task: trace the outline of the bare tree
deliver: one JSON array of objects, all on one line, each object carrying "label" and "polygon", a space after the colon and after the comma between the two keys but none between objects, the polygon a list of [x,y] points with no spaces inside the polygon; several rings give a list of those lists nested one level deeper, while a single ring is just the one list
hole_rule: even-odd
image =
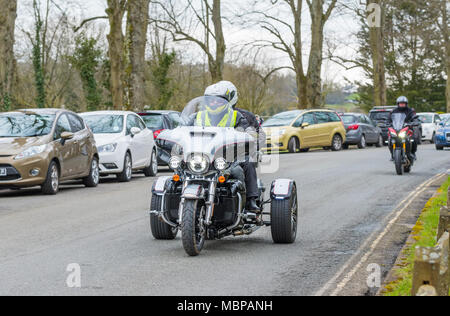
[{"label": "bare tree", "polygon": [[11,99],[13,92],[13,83],[15,79],[15,68],[14,45],[14,36],[17,5],[17,0],[0,0],[0,7],[2,8],[0,11],[0,86],[0,108],[9,109],[11,105]]},{"label": "bare tree", "polygon": [[447,77],[446,88],[446,96],[447,112],[450,113],[450,14],[448,8],[448,1],[444,0],[439,0],[439,5],[441,17],[441,23],[438,23],[439,29],[441,30],[443,39],[445,56],[444,57],[445,64]]},{"label": "bare tree", "polygon": [[[378,14],[380,15],[380,25],[373,25],[369,26],[369,39],[372,57],[374,92],[374,96],[375,106],[385,106],[387,103],[387,96],[386,73],[385,65],[384,30],[385,21],[384,14],[385,10],[384,5],[384,0],[369,0],[368,5],[374,4],[374,10],[372,13],[367,9],[368,18],[370,18],[370,14]],[[379,10],[379,13],[375,10]]]},{"label": "bare tree", "polygon": [[162,13],[161,17],[155,17],[151,19],[161,29],[170,33],[174,42],[190,42],[196,44],[206,55],[208,59],[209,70],[213,83],[223,79],[223,71],[225,60],[226,47],[223,29],[221,7],[221,0],[187,0],[185,5],[180,5],[180,1],[174,0],[161,0],[154,2]]},{"label": "bare tree", "polygon": [[127,6],[127,0],[107,0],[108,6],[106,12],[108,16],[110,28],[110,32],[107,37],[109,45],[109,54],[111,73],[110,85],[113,104],[114,109],[122,109],[124,105],[124,88],[123,84],[124,62],[124,56],[123,52],[124,46],[124,37],[122,29],[122,24]]},{"label": "bare tree", "polygon": [[333,0],[329,1],[328,7],[325,7],[326,0],[306,0],[309,8],[312,23],[311,24],[311,47],[308,66],[307,77],[308,86],[307,91],[307,95],[308,105],[311,107],[323,106],[322,89],[322,81],[321,81],[323,57],[324,35],[324,30],[325,24],[329,19],[333,10],[335,9],[338,0]]},{"label": "bare tree", "polygon": [[127,43],[126,47],[127,57],[127,65],[126,70],[127,80],[127,105],[128,109],[142,109],[145,104],[145,56],[147,40],[147,34],[149,19],[149,6],[150,0],[128,0],[127,31]]},{"label": "bare tree", "polygon": [[[292,65],[292,69],[296,74],[298,102],[298,108],[309,108],[322,106],[322,98],[321,73],[323,57],[324,27],[336,5],[337,0],[306,0],[308,5],[311,17],[311,48],[309,54],[309,63],[306,73],[303,61],[302,22],[303,0],[278,0],[272,1],[268,7],[260,8],[260,1],[255,1],[251,14],[261,17],[258,21],[262,28],[267,31],[273,36],[274,40],[264,40],[258,41],[264,44],[282,52],[288,55]],[[287,19],[278,13],[276,10],[287,9],[289,17]],[[325,9],[325,2],[329,3]]]}]

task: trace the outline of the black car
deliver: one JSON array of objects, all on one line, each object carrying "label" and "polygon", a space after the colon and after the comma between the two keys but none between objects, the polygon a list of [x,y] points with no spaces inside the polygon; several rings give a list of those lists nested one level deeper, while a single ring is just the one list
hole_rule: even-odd
[{"label": "black car", "polygon": [[[174,111],[145,111],[147,112],[138,113],[144,121],[148,129],[152,130],[154,135],[155,141],[161,132],[165,130],[171,130],[183,125],[184,125],[183,121],[181,117],[181,113]],[[170,158],[170,154],[172,149],[171,146],[165,145],[164,142],[157,142],[158,148],[158,164],[163,166],[167,165]]]},{"label": "black car", "polygon": [[388,127],[386,127],[386,122],[389,118],[393,110],[397,108],[396,106],[384,106],[380,107],[374,107],[370,112],[369,116],[372,121],[378,126],[381,128],[384,145],[387,145],[389,136],[388,135]]},{"label": "black car", "polygon": [[346,130],[347,134],[346,138],[346,142],[344,145],[344,149],[348,149],[349,145],[357,145],[361,149],[365,148],[368,145],[375,145],[378,147],[383,147],[383,142],[382,131],[367,115],[358,113],[345,113],[342,117]]}]

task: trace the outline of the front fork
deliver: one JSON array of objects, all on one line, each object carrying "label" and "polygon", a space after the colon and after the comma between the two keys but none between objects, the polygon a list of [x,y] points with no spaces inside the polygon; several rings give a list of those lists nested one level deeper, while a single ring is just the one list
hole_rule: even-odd
[{"label": "front fork", "polygon": [[[215,199],[215,195],[217,186],[217,182],[214,178],[214,180],[209,181],[209,187],[208,196],[207,198],[203,197],[197,197],[197,199],[205,199],[206,212],[206,216],[204,222],[205,226],[210,226],[212,223],[212,218],[214,215]],[[179,208],[178,223],[180,225],[182,224],[183,212],[185,203],[187,198],[186,197],[182,197]],[[185,192],[185,189],[189,186],[190,182],[189,180],[186,180],[183,185],[183,191],[181,192]]]}]

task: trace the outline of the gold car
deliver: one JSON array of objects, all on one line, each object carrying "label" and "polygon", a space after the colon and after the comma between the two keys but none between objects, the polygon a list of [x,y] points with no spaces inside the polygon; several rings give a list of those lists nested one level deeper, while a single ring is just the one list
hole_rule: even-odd
[{"label": "gold car", "polygon": [[90,187],[96,187],[99,182],[99,159],[94,137],[81,118],[77,115],[69,111],[54,109],[34,109],[32,110],[21,110],[16,112],[0,113],[0,188],[19,188],[41,186],[43,194],[56,194],[59,189],[60,182],[69,180],[82,179],[85,186]]},{"label": "gold car", "polygon": [[288,151],[291,153],[302,152],[306,152],[311,148],[322,147],[336,151],[341,151],[346,140],[346,131],[339,115],[335,112],[327,110],[297,110],[278,114],[269,119],[263,124],[263,128],[267,136],[267,146],[263,151]]}]

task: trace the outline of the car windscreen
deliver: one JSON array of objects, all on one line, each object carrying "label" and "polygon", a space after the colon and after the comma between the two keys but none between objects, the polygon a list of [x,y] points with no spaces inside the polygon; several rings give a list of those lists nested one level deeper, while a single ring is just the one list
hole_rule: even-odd
[{"label": "car windscreen", "polygon": [[51,114],[47,115],[31,114],[26,113],[5,113],[0,115],[0,137],[35,137],[47,135],[51,132],[53,125],[56,116]]},{"label": "car windscreen", "polygon": [[286,113],[281,113],[274,116],[267,120],[263,125],[263,127],[276,127],[287,126],[291,125],[296,118],[302,113],[300,112],[284,112]]},{"label": "car windscreen", "polygon": [[342,119],[344,123],[345,124],[349,124],[356,123],[357,121],[357,117],[353,115],[345,115],[341,117],[343,118]]},{"label": "car windscreen", "polygon": [[390,112],[386,111],[379,111],[375,112],[371,112],[370,115],[370,119],[374,121],[381,121],[388,120],[390,115]]},{"label": "car windscreen", "polygon": [[141,117],[146,125],[148,129],[153,130],[160,130],[164,128],[163,123],[163,116],[160,114],[144,114],[146,115],[141,115]]},{"label": "car windscreen", "polygon": [[124,119],[123,115],[88,115],[83,117],[85,122],[94,134],[118,134],[122,132],[124,128]]},{"label": "car windscreen", "polygon": [[422,123],[433,123],[433,115],[429,115],[425,114],[426,115],[419,115],[419,117]]}]

